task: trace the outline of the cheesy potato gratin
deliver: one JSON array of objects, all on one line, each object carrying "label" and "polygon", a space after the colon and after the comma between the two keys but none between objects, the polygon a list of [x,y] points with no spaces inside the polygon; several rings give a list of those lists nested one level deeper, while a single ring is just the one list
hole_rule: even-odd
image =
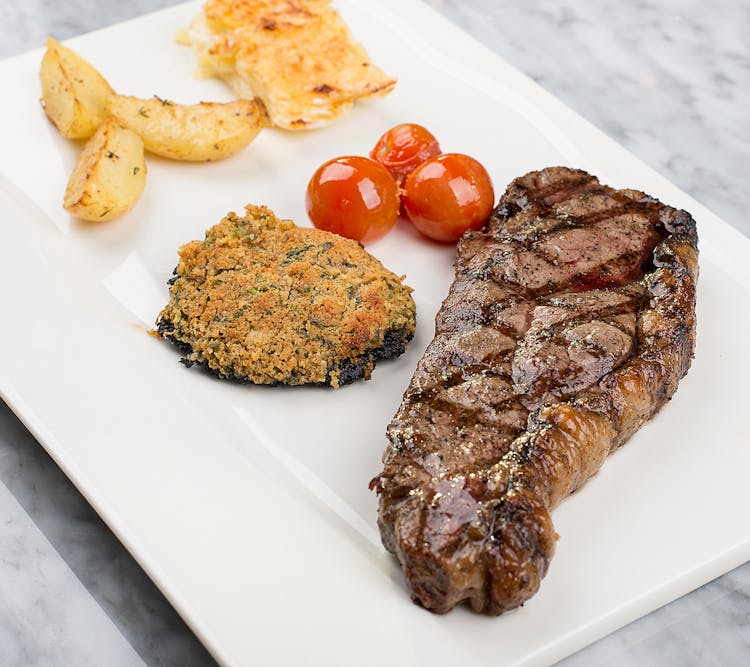
[{"label": "cheesy potato gratin", "polygon": [[330,0],[208,0],[190,27],[178,34],[178,42],[195,47],[199,58],[199,76],[218,77],[230,85],[238,96],[245,98],[259,97],[265,105],[272,124],[281,128],[294,130],[314,127],[339,116],[348,110],[356,99],[388,94],[397,82],[371,62],[364,48],[356,41],[339,13],[330,6]]}]

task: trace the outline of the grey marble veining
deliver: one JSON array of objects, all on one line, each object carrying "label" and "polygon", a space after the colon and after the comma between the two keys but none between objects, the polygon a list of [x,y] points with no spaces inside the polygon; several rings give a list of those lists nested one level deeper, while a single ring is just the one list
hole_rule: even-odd
[{"label": "grey marble veining", "polygon": [[[746,186],[750,158],[750,3],[733,0],[637,0],[628,4],[611,0],[426,0],[433,6],[746,234],[750,235],[750,189]],[[0,403],[0,591],[0,665],[213,665],[211,658],[126,551],[12,413]],[[750,564],[746,564],[564,660],[565,667],[660,665],[750,665]],[[72,0],[62,3],[42,0],[14,3],[0,2],[0,58],[38,47],[49,34],[62,39],[174,4],[173,0]]]},{"label": "grey marble veining", "polygon": [[558,0],[551,2],[428,0],[434,6],[661,173],[740,230],[750,236],[750,189],[745,186],[750,160],[750,5],[736,0],[642,0],[626,3],[615,0]]},{"label": "grey marble veining", "polygon": [[[183,665],[190,667],[215,664],[209,655],[134,560],[6,405],[0,402],[0,524],[3,530],[0,545],[0,664],[5,667],[38,664],[31,657],[32,649],[51,651],[55,649],[37,640],[29,628],[14,619],[27,617],[43,627],[57,627],[57,640],[67,645],[91,644],[80,624],[61,625],[66,609],[74,602],[77,608],[89,605],[111,621],[110,641],[118,637],[131,651],[131,660],[141,655],[150,667],[161,665]],[[51,665],[116,664],[102,659],[105,655],[91,651],[87,661],[73,659],[76,653],[52,654]],[[34,571],[42,567],[55,572],[55,576],[12,577],[13,569]],[[4,582],[10,583],[25,596],[11,600]],[[17,632],[14,643],[2,633],[10,633],[15,625]],[[99,646],[108,655],[108,644]],[[60,599],[62,585],[65,597]]]},{"label": "grey marble veining", "polygon": [[645,665],[658,665],[662,667],[720,667],[746,664],[750,658],[750,565],[747,564],[636,621],[586,648],[560,663],[560,667],[641,667]]},{"label": "grey marble veining", "polygon": [[106,664],[115,667],[144,667],[143,661],[68,567],[65,561],[59,556],[5,486],[0,486],[0,507],[2,511],[2,557],[0,561],[0,588],[3,592],[0,607],[0,663],[7,667],[41,664]]},{"label": "grey marble veining", "polygon": [[60,3],[53,0],[26,0],[22,2],[3,1],[0,5],[0,59],[40,47],[49,35],[61,40],[118,23],[122,21],[178,4],[178,0],[130,0],[126,3],[115,0],[66,0]]}]

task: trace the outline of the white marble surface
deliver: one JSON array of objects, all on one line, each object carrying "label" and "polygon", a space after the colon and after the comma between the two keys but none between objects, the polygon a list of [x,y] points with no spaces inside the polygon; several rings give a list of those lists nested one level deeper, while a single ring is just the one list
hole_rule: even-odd
[{"label": "white marble surface", "polygon": [[[640,0],[628,4],[611,0],[427,0],[433,6],[526,73],[745,234],[750,235],[750,188],[746,186],[750,157],[750,4],[733,0]],[[0,403],[0,603],[0,665],[210,665],[214,662],[141,570],[18,420]],[[750,564],[745,565],[588,647],[564,662],[572,667],[596,665],[750,665]],[[40,46],[48,33],[62,39],[175,3],[168,0],[99,0],[72,0],[62,3],[39,0],[11,4],[0,3],[0,58]]]}]

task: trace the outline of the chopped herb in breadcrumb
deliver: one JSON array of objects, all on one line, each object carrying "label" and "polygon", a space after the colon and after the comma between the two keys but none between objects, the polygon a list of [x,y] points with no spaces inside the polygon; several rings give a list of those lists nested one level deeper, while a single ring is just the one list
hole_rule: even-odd
[{"label": "chopped herb in breadcrumb", "polygon": [[260,384],[327,384],[335,387],[362,378],[369,378],[376,360],[401,355],[415,330],[415,306],[410,289],[357,242],[317,229],[296,227],[292,221],[279,219],[267,207],[247,206],[243,217],[232,213],[206,232],[205,240],[189,242],[179,250],[180,261],[170,282],[170,300],[158,317],[157,331],[184,352],[183,364],[201,364],[219,377]]}]

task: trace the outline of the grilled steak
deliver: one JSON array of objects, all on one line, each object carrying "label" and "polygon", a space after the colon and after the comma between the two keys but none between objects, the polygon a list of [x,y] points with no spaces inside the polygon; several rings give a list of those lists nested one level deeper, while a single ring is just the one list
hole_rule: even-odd
[{"label": "grilled steak", "polygon": [[611,189],[584,171],[550,168],[515,179],[509,186],[484,230],[466,234],[458,244],[454,283],[436,318],[436,333],[417,368],[398,411],[388,428],[383,472],[370,483],[380,497],[379,523],[384,546],[398,557],[415,602],[441,614],[465,600],[478,612],[498,614],[520,605],[535,593],[554,553],[556,537],[549,511],[595,473],[609,453],[621,445],[670,398],[692,359],[695,335],[695,289],[698,271],[696,225],[689,214],[667,206],[639,191]]}]

